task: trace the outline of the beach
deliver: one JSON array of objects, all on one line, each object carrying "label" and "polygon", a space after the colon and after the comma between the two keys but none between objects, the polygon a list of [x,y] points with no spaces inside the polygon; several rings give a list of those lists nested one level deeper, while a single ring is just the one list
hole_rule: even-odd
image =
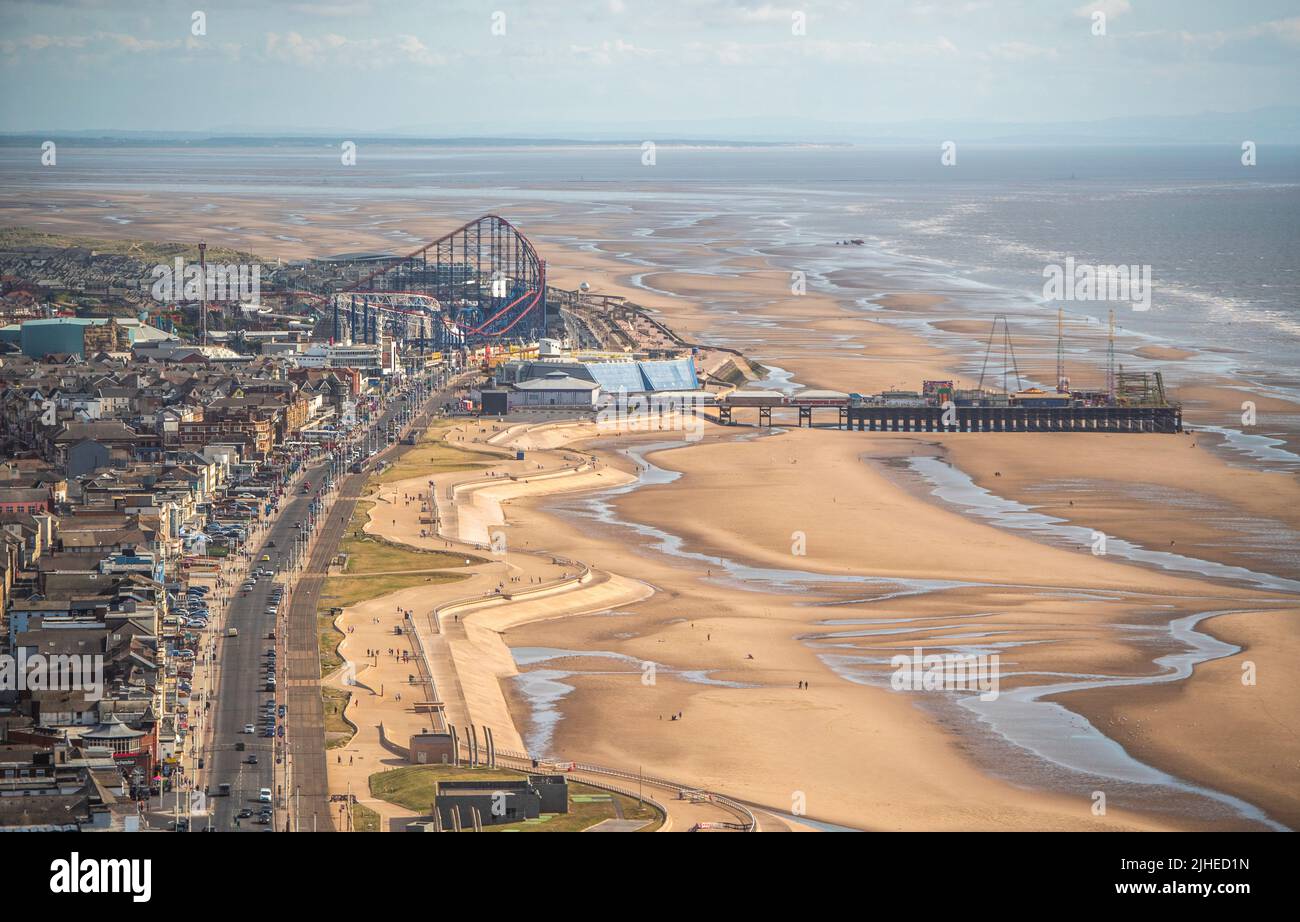
[{"label": "beach", "polygon": [[[672,431],[619,434],[590,425],[501,428],[461,436],[494,440],[500,456],[472,474],[416,476],[378,490],[409,494],[433,478],[440,489],[497,472],[505,481],[465,490],[443,510],[467,549],[504,530],[511,550],[461,582],[375,601],[343,615],[345,630],[393,608],[432,609],[520,576],[564,582],[586,567],[596,575],[572,590],[475,607],[453,622],[437,672],[461,682],[462,722],[492,725],[503,748],[652,772],[811,820],[857,829],[1250,830],[1300,827],[1300,692],[1293,668],[1300,600],[1300,487],[1295,480],[1300,410],[1282,368],[1253,376],[1205,342],[1163,342],[1126,324],[1116,333],[1117,364],[1164,373],[1192,431],[1178,435],[1068,433],[904,434],[793,428],[793,416],[772,430],[708,423],[699,442]],[[738,221],[688,201],[700,191],[676,185],[658,199],[593,208],[601,190],[570,196],[482,191],[421,201],[398,197],[355,211],[293,199],[198,194],[176,209],[149,191],[49,191],[47,207],[10,200],[7,220],[53,232],[207,240],[287,259],[369,248],[409,250],[483,211],[507,212],[543,250],[551,285],[627,297],[688,341],[739,349],[768,372],[752,386],[871,393],[938,380],[1002,385],[1006,362],[986,345],[993,315],[1009,311],[1016,329],[1016,374],[1049,387],[1056,373],[1056,315],[977,289],[873,265],[865,249],[838,245],[834,236],[759,246]],[[1001,698],[984,703],[967,690],[897,691],[890,687],[891,658],[919,651],[1001,657]],[[1109,330],[1075,316],[1066,367],[1075,383],[1104,379]],[[446,537],[422,537],[418,509],[404,504],[393,516],[375,515],[366,530],[416,547],[445,548]],[[530,462],[559,470],[577,450],[597,458],[593,469],[524,484]],[[366,745],[381,746],[374,725],[418,730],[418,715],[395,718],[364,701]],[[1247,401],[1268,435],[1241,422]],[[107,228],[102,213],[128,216],[130,224]]]}]

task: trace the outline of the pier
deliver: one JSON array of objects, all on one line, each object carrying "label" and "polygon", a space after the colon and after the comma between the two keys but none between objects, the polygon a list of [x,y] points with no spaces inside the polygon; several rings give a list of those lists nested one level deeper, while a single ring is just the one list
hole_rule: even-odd
[{"label": "pier", "polygon": [[759,399],[747,396],[743,403],[734,403],[724,398],[718,402],[720,424],[732,424],[737,409],[756,409],[758,426],[771,427],[773,411],[797,411],[796,426],[814,426],[814,412],[820,409],[834,415],[834,428],[876,432],[1060,432],[1179,433],[1183,431],[1182,408],[1176,405],[1131,407],[1121,406],[1032,407],[1028,406],[976,407],[909,406],[905,407],[838,405],[820,401],[812,405],[797,398]]},{"label": "pier", "polygon": [[1013,406],[1009,407],[852,407],[847,408],[848,427],[860,431],[946,432],[1088,432],[1177,433],[1182,432],[1182,409],[1176,406],[1154,407],[1053,407],[1047,408]]}]

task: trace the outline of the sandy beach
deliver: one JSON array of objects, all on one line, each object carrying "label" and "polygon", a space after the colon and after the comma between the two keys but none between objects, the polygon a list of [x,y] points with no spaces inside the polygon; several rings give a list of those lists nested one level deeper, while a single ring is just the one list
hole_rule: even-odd
[{"label": "sandy beach", "polygon": [[[648,770],[786,812],[860,829],[1262,829],[1300,825],[1300,693],[1292,671],[1300,600],[1300,490],[1292,468],[1232,447],[1246,400],[1291,451],[1300,443],[1300,406],[1216,371],[1176,389],[1193,433],[1176,436],[1024,434],[930,436],[708,426],[701,442],[679,445],[680,432],[616,435],[581,426],[516,429],[500,437],[501,461],[484,468],[508,479],[452,498],[443,514],[456,519],[453,539],[422,537],[418,510],[403,504],[368,528],[412,546],[472,548],[503,528],[511,549],[460,584],[372,603],[376,613],[406,605],[424,611],[519,577],[566,581],[582,566],[596,575],[572,591],[481,605],[453,621],[437,668],[461,682],[462,721],[488,723],[520,750]],[[159,208],[146,192],[113,192],[113,210],[140,213],[116,233],[168,240],[238,225],[222,244],[287,258],[394,245],[391,221],[412,238],[427,240],[484,210],[508,210],[544,248],[552,284],[624,296],[648,308],[685,339],[733,347],[775,372],[768,385],[873,392],[943,378],[974,384],[991,318],[964,314],[958,294],[879,279],[860,290],[870,307],[811,288],[797,295],[779,254],[744,252],[744,241],[705,222],[637,241],[612,219],[562,205],[469,196],[440,204],[386,200],[379,215],[313,211],[300,239],[284,239],[283,206],[222,197],[211,214]],[[889,687],[889,658],[916,649],[1001,655],[1004,711],[971,709],[961,694],[896,692]],[[8,219],[53,231],[104,234],[99,205],[56,191],[57,212],[11,207]],[[1172,383],[1212,352],[1153,343],[1121,330],[1117,347],[1127,368],[1164,369]],[[1054,377],[1055,326],[1018,332],[1019,371],[1038,382]],[[546,468],[566,466],[575,448],[595,455],[596,468],[561,479],[518,483],[529,470],[505,451],[518,446]],[[1094,328],[1069,362],[1076,380],[1101,380],[1106,334]],[[700,240],[728,256],[694,272],[685,263]],[[416,724],[357,699],[369,726]],[[431,478],[415,477],[379,492],[414,493]],[[372,613],[358,605],[341,623],[361,630]],[[437,475],[438,495],[468,475]],[[1028,512],[1053,520],[1028,526]],[[373,730],[357,744],[380,745]]]}]

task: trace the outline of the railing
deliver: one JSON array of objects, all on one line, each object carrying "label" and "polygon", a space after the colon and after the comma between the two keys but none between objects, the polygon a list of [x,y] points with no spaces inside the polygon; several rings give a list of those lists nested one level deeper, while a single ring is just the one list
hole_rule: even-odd
[{"label": "railing", "polygon": [[[701,789],[667,779],[581,762],[570,762],[566,763],[562,760],[547,760],[569,765],[568,771],[605,775],[625,780],[633,780],[656,787],[682,792]],[[757,821],[753,813],[745,804],[715,792],[701,791],[707,798],[709,802],[733,813],[741,820],[739,827],[742,831],[749,832],[757,831]],[[525,762],[531,766],[534,758],[526,754],[497,749],[494,755],[518,762]]]}]

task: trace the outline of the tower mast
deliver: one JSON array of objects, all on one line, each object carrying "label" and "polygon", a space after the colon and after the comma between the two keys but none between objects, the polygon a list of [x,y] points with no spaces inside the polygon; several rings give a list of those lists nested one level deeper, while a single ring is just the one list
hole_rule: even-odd
[{"label": "tower mast", "polygon": [[1065,362],[1063,342],[1063,308],[1058,305],[1058,331],[1056,376],[1058,393],[1069,393],[1069,382],[1065,373]]},{"label": "tower mast", "polygon": [[1112,404],[1115,399],[1115,390],[1116,386],[1115,371],[1115,314],[1112,307],[1109,312],[1109,327],[1106,382],[1106,388],[1109,400]]},{"label": "tower mast", "polygon": [[206,242],[201,241],[198,245],[201,275],[200,284],[201,343],[205,348],[208,344],[208,321],[206,305],[207,282],[205,256]]}]

